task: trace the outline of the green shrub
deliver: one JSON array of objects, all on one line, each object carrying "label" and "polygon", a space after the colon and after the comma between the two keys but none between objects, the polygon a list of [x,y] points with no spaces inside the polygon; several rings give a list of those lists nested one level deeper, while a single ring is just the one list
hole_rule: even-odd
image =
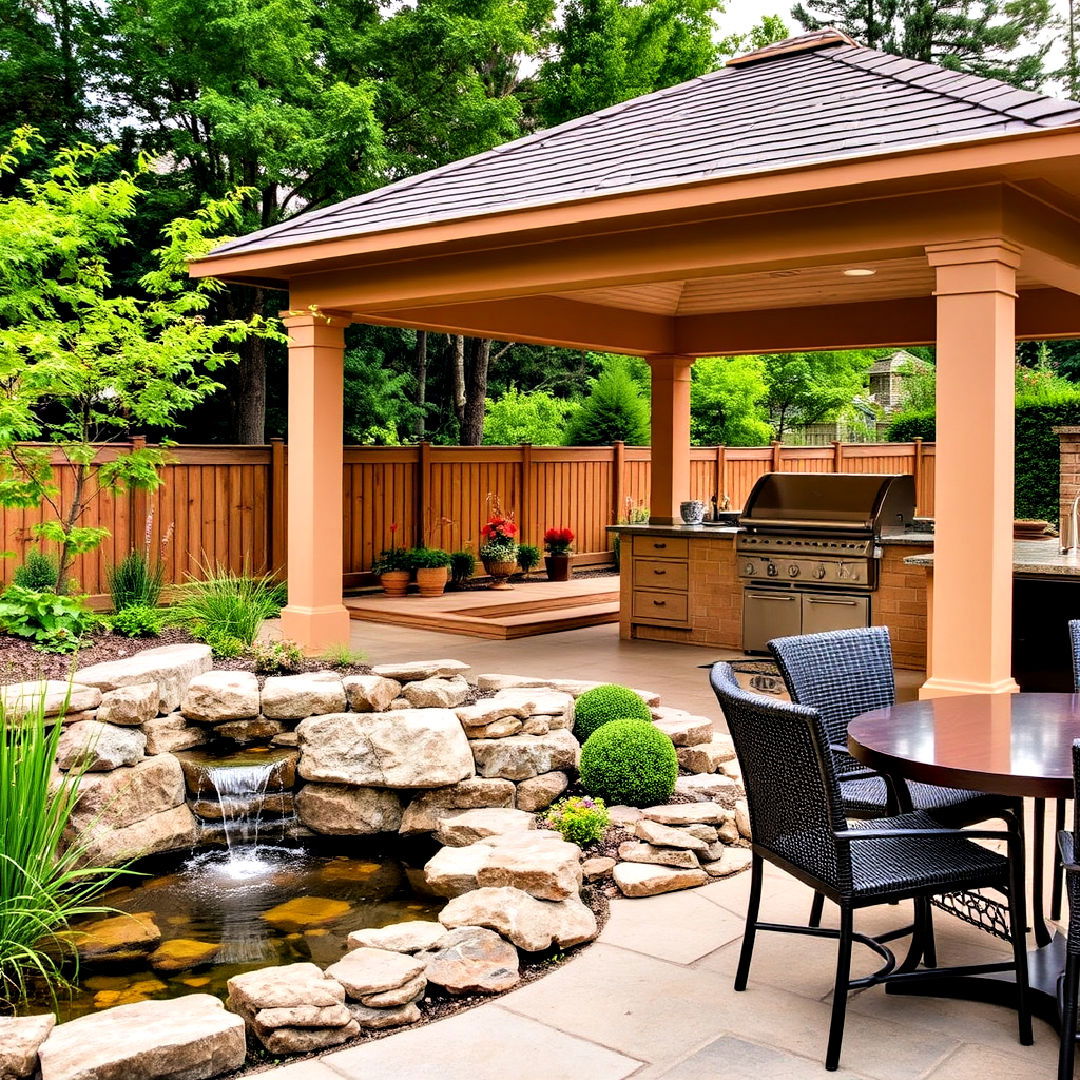
[{"label": "green shrub", "polygon": [[142,550],[132,550],[123,560],[107,569],[107,580],[115,612],[119,612],[127,608],[139,607],[154,608],[158,606],[164,578],[164,564],[159,560],[152,562]]},{"label": "green shrub", "polygon": [[202,640],[211,647],[213,655],[218,658],[227,659],[234,659],[243,656],[249,647],[245,641],[238,637],[231,635],[226,632],[214,630],[201,634]]},{"label": "green shrub", "polygon": [[59,595],[50,591],[39,592],[19,585],[11,585],[0,596],[0,627],[5,633],[35,641],[34,648],[42,652],[66,653],[76,651],[92,625],[93,616],[84,606],[80,598]]},{"label": "green shrub", "polygon": [[246,656],[253,661],[256,674],[270,675],[300,671],[306,658],[299,644],[289,640],[275,640],[273,641],[256,641],[248,648]]},{"label": "green shrub", "polygon": [[579,696],[575,704],[574,732],[580,742],[584,742],[601,726],[611,721],[621,719],[638,719],[651,722],[652,718],[649,708],[635,691],[618,685],[608,684],[587,691]]},{"label": "green shrub", "polygon": [[116,612],[109,620],[113,632],[130,637],[154,637],[160,634],[165,614],[161,609],[144,605],[132,605]]},{"label": "green shrub", "polygon": [[658,728],[637,719],[614,720],[593,732],[581,748],[581,761],[578,767],[582,787],[590,794],[604,799],[609,806],[652,807],[671,798],[678,775],[678,761],[672,741]]},{"label": "green shrub", "polygon": [[205,580],[192,580],[184,587],[178,600],[168,611],[168,622],[186,628],[193,636],[210,644],[219,656],[238,656],[252,645],[264,620],[276,616],[285,602],[285,587],[268,575],[253,577],[234,574],[222,566],[208,569]]},{"label": "green shrub", "polygon": [[449,567],[452,561],[450,554],[441,549],[421,546],[410,550],[407,556],[412,569]]},{"label": "green shrub", "polygon": [[582,848],[599,841],[610,823],[610,817],[602,799],[589,796],[575,796],[560,800],[545,813],[544,821],[561,834],[564,839]]},{"label": "green shrub", "polygon": [[678,761],[674,747],[669,737],[650,723],[637,719],[617,719],[604,724],[587,739],[582,747],[579,768],[581,786],[588,792],[605,800],[606,804],[642,807],[665,803],[674,792],[678,771]]},{"label": "green shrub", "polygon": [[520,544],[518,548],[517,561],[518,565],[522,572],[526,574],[533,569],[539,564],[541,557],[541,551],[536,545],[528,544]]},{"label": "green shrub", "polygon": [[649,445],[649,403],[643,395],[625,363],[611,363],[594,382],[589,394],[568,426],[566,441],[567,445],[607,445],[619,440],[634,446]]},{"label": "green shrub", "polygon": [[58,565],[56,559],[36,549],[28,551],[22,565],[16,569],[13,575],[13,583],[37,592],[55,591],[58,579]]},{"label": "green shrub", "polygon": [[450,573],[452,583],[459,587],[463,585],[474,575],[478,561],[471,551],[462,550],[452,553],[450,557]]}]

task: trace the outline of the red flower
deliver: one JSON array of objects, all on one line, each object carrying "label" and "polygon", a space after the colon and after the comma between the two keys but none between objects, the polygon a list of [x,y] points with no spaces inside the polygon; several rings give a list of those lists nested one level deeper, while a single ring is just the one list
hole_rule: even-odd
[{"label": "red flower", "polygon": [[562,555],[568,553],[575,538],[573,531],[567,527],[548,528],[543,537],[543,542],[546,549],[553,555]]}]

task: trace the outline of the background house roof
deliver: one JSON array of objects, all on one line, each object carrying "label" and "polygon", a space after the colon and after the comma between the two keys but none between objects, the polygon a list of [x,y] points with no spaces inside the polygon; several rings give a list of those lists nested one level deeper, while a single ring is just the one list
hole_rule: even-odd
[{"label": "background house roof", "polygon": [[1080,124],[1080,104],[1013,88],[1007,84],[889,55],[851,43],[844,35],[828,30],[805,35],[739,58],[716,72],[522,138],[484,153],[300,216],[218,246],[210,255],[243,254],[409,226],[711,179],[1029,131]]}]

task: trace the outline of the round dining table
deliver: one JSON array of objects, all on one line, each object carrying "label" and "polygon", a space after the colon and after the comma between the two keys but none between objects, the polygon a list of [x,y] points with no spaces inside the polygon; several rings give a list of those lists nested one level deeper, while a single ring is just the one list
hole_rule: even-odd
[{"label": "round dining table", "polygon": [[[1080,694],[1022,693],[1017,694],[952,696],[902,703],[856,716],[848,726],[848,748],[853,757],[870,768],[903,780],[1035,800],[1035,828],[1029,844],[1033,857],[1032,921],[1037,947],[1028,953],[1033,1012],[1057,1026],[1057,979],[1064,966],[1064,939],[1047,928],[1043,908],[1043,861],[1045,800],[1073,798],[1072,745],[1080,736]],[[1011,975],[945,978],[890,988],[894,992],[968,998],[1011,1005],[1016,997],[1008,988]]]}]

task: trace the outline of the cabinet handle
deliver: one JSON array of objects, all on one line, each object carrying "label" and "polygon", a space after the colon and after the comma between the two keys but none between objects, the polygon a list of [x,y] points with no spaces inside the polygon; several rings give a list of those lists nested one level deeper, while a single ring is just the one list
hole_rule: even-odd
[{"label": "cabinet handle", "polygon": [[799,597],[792,595],[754,594],[751,594],[747,599],[758,600],[767,600],[789,602],[795,602]]},{"label": "cabinet handle", "polygon": [[808,598],[807,599],[809,603],[814,604],[834,605],[843,606],[857,606],[857,602],[854,600],[828,599]]},{"label": "cabinet handle", "polygon": [[667,547],[666,542],[654,542],[654,549],[664,549]]},{"label": "cabinet handle", "polygon": [[658,600],[654,599],[653,602],[654,606],[666,606],[666,601],[662,600]]},{"label": "cabinet handle", "polygon": [[667,571],[662,569],[654,569],[653,573],[658,576],[662,576],[666,575]]}]

